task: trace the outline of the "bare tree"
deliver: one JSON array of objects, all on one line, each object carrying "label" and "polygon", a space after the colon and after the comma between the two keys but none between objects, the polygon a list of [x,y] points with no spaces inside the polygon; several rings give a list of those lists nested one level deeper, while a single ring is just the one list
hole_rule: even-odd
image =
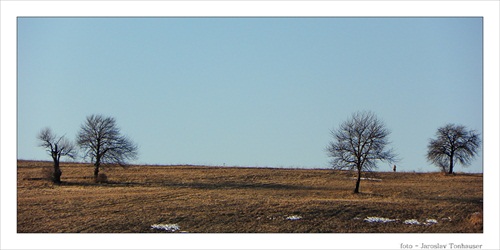
[{"label": "bare tree", "polygon": [[333,158],[332,163],[333,168],[337,170],[357,170],[357,179],[354,193],[359,193],[359,189],[362,171],[370,171],[376,168],[376,161],[385,161],[391,163],[396,161],[396,156],[392,149],[385,149],[389,143],[388,139],[389,131],[381,121],[371,112],[357,112],[352,115],[352,117],[340,125],[339,129],[330,131],[334,139],[327,148],[328,155]]},{"label": "bare tree", "polygon": [[56,134],[54,134],[50,128],[45,128],[40,131],[37,138],[40,142],[39,146],[45,148],[48,153],[52,158],[54,163],[52,177],[53,182],[58,184],[61,183],[61,178],[62,172],[60,169],[60,160],[61,156],[65,156],[71,158],[75,158],[75,148],[73,144],[63,136],[58,137]]},{"label": "bare tree", "polygon": [[478,149],[480,145],[480,141],[479,134],[474,130],[467,130],[465,126],[452,124],[448,124],[443,127],[439,128],[436,133],[437,139],[431,139],[428,146],[427,159],[431,162],[439,167],[444,172],[453,173],[454,165],[456,161],[460,162],[463,166],[469,165],[476,155],[477,156]]},{"label": "bare tree", "polygon": [[120,135],[120,129],[117,127],[115,119],[111,117],[105,117],[101,115],[89,115],[82,126],[77,137],[77,143],[84,152],[84,157],[89,158],[93,161],[94,169],[94,178],[97,181],[101,164],[118,164],[121,166],[125,166],[127,160],[132,160],[137,158],[138,148],[136,144],[131,141],[128,137]]}]

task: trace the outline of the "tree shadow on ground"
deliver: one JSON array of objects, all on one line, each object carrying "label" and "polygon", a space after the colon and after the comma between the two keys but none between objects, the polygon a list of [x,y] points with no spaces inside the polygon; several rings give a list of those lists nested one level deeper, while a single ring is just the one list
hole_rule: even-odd
[{"label": "tree shadow on ground", "polygon": [[59,186],[73,186],[96,187],[107,187],[111,188],[122,187],[149,187],[180,188],[203,189],[209,190],[228,189],[260,189],[283,190],[336,190],[341,188],[327,187],[319,187],[298,185],[294,185],[274,183],[258,183],[236,182],[220,182],[216,183],[200,182],[173,182],[169,181],[155,182],[123,182],[109,181],[103,182],[81,181],[63,181]]}]

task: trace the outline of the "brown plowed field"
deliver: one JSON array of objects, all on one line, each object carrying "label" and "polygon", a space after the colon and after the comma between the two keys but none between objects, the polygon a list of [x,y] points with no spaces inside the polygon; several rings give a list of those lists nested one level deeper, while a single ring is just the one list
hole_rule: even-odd
[{"label": "brown plowed field", "polygon": [[[158,233],[167,231],[150,228],[156,224],[176,224],[179,228],[174,232],[207,233],[414,233],[483,233],[483,174],[467,174],[445,175],[438,173],[386,173],[376,172],[366,173],[361,183],[361,194],[353,194],[355,182],[353,173],[324,170],[219,167],[191,166],[150,166],[108,167],[103,170],[108,179],[106,183],[94,183],[92,176],[93,170],[90,164],[63,163],[61,167],[63,172],[61,185],[54,185],[45,178],[44,169],[50,168],[52,162],[18,161],[17,200],[17,233],[74,233],[78,232],[95,233]],[[382,223],[383,218],[391,220]],[[421,224],[408,224],[417,221]]]}]

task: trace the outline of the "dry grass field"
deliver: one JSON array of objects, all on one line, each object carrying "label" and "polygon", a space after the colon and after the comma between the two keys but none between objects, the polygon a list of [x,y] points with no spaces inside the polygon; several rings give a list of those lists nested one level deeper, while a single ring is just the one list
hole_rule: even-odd
[{"label": "dry grass field", "polygon": [[103,170],[108,179],[105,183],[94,183],[92,178],[93,170],[91,164],[77,164],[61,163],[63,185],[54,185],[44,178],[44,169],[51,166],[51,162],[18,161],[17,198],[17,233],[161,233],[170,231],[151,228],[154,224],[175,224],[171,231],[195,233],[459,233],[483,233],[483,174],[459,174],[450,176],[439,173],[387,173],[375,172],[367,173],[361,183],[361,194],[353,194],[355,182],[353,173],[324,170],[183,166],[131,166],[125,169],[118,167],[108,167]]}]

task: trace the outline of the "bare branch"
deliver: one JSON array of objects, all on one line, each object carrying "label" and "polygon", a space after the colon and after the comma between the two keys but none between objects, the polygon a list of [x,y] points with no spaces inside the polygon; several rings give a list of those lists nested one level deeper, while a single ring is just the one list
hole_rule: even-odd
[{"label": "bare branch", "polygon": [[448,171],[449,174],[453,173],[454,162],[458,161],[464,166],[468,166],[477,154],[481,141],[477,132],[473,130],[467,131],[466,127],[462,125],[449,124],[437,129],[436,135],[437,139],[430,139],[428,147],[427,160],[436,165],[444,171]]},{"label": "bare branch", "polygon": [[37,137],[40,142],[38,146],[45,148],[47,152],[52,158],[54,163],[53,180],[56,184],[61,182],[60,178],[62,173],[59,167],[59,162],[61,157],[63,156],[71,158],[75,157],[76,150],[73,144],[63,136],[58,137],[54,134],[50,128],[45,128],[40,131]]},{"label": "bare branch", "polygon": [[328,155],[333,158],[331,163],[333,168],[339,170],[343,169],[362,171],[371,170],[377,168],[376,162],[381,161],[392,163],[397,161],[396,156],[392,149],[385,149],[389,143],[388,138],[390,132],[380,120],[371,112],[358,112],[353,114],[351,118],[341,124],[337,130],[330,131],[335,141],[332,141],[327,148]]},{"label": "bare branch", "polygon": [[137,158],[138,148],[136,144],[134,143],[127,137],[120,135],[120,129],[117,127],[115,118],[109,117],[105,117],[101,115],[91,115],[86,118],[86,122],[82,125],[77,137],[77,143],[84,152],[84,157],[89,158],[94,162],[95,170],[94,174],[98,174],[100,163],[107,164],[118,164],[124,166],[126,162]]}]

